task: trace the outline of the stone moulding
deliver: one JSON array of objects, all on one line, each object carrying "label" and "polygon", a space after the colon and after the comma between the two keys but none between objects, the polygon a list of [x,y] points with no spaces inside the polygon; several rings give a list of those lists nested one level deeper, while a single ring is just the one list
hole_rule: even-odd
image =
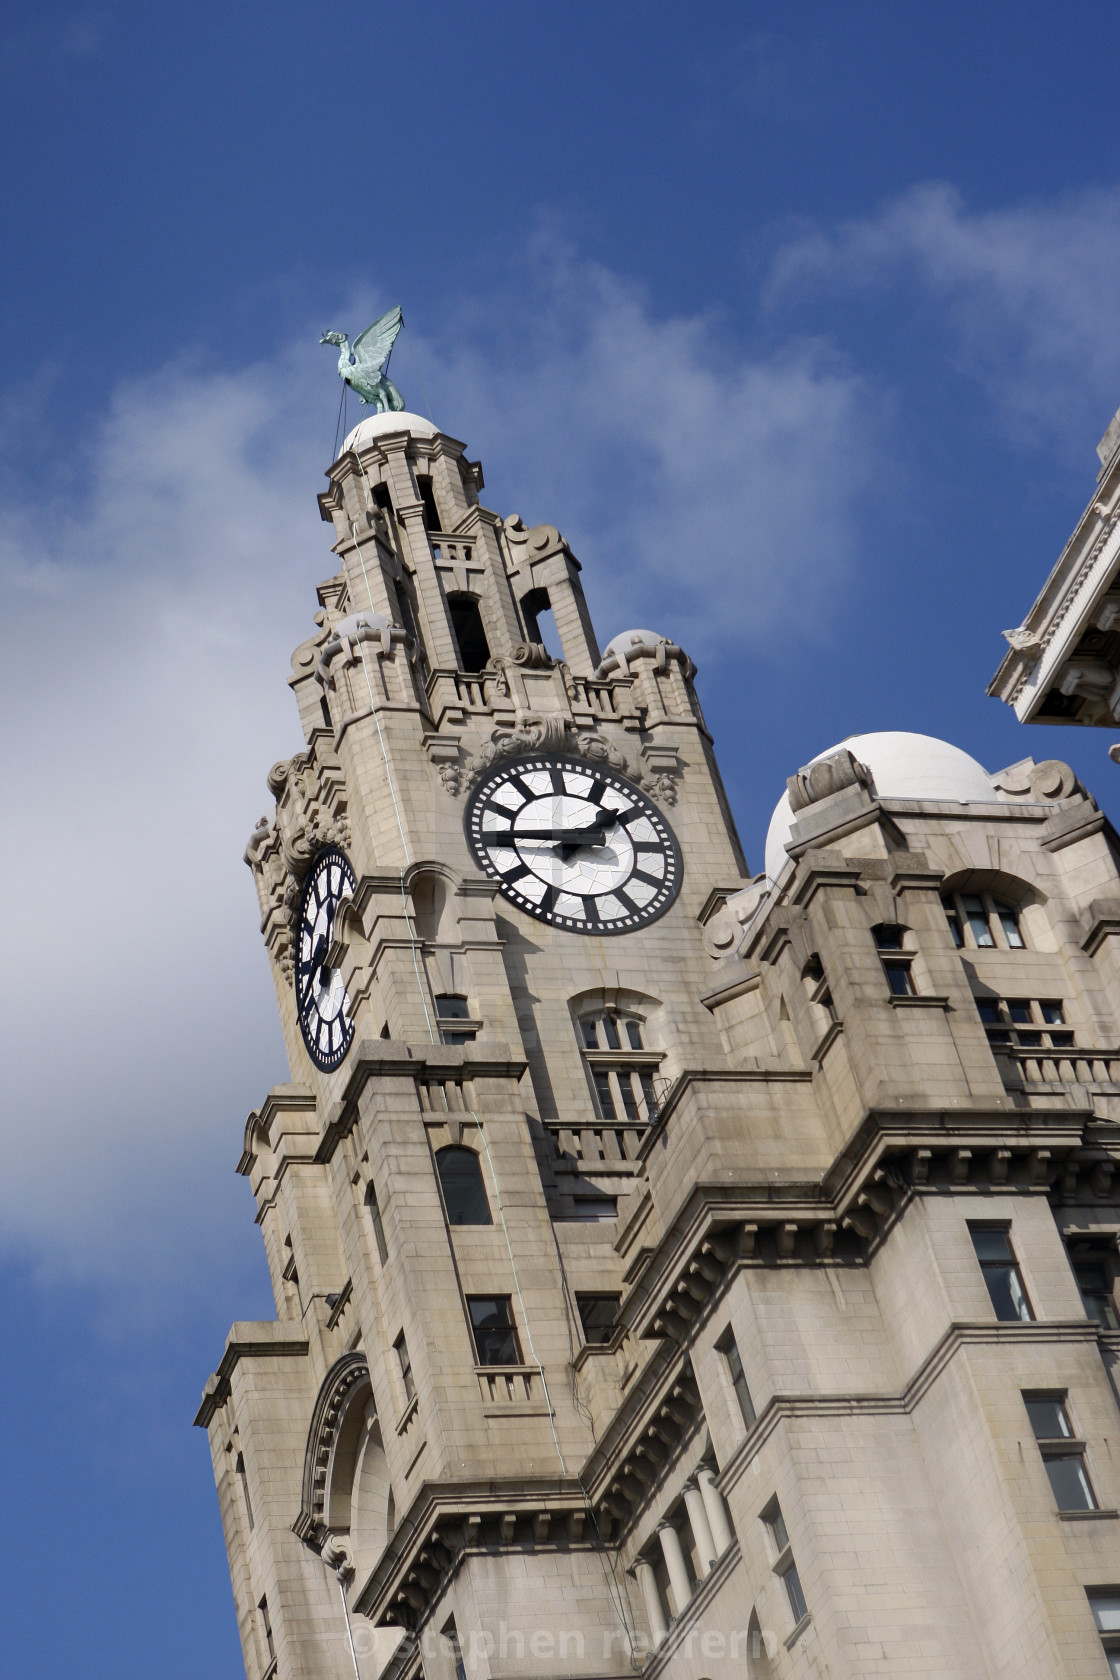
[{"label": "stone moulding", "polygon": [[368,1361],[362,1352],[350,1352],[342,1356],[326,1373],[313,1409],[305,1452],[299,1515],[292,1524],[292,1531],[315,1552],[321,1552],[328,1531],[324,1519],[327,1477],[332,1453],[347,1396],[358,1383],[369,1378]]},{"label": "stone moulding", "polygon": [[208,1380],[203,1393],[202,1402],[193,1422],[196,1427],[208,1427],[216,1413],[224,1407],[231,1394],[231,1376],[238,1363],[244,1359],[277,1358],[307,1358],[310,1344],[305,1336],[294,1334],[288,1324],[282,1321],[266,1321],[259,1323],[237,1323],[233,1326],[217,1370]]}]

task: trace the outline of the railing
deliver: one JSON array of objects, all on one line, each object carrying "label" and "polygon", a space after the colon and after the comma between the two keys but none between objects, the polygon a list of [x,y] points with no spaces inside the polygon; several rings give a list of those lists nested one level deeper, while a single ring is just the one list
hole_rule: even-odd
[{"label": "railing", "polygon": [[1044,1049],[1003,1048],[1000,1052],[1025,1085],[1047,1083],[1072,1084],[1120,1084],[1120,1052],[1063,1047]]},{"label": "railing", "polygon": [[[587,709],[604,718],[615,718],[620,715],[619,698],[612,680],[599,681],[574,674],[571,678],[572,700],[577,709]],[[631,712],[632,708],[629,698],[629,684],[622,692],[626,710]]]},{"label": "railing", "polygon": [[557,1123],[549,1123],[547,1128],[555,1139],[559,1152],[586,1163],[636,1160],[641,1142],[649,1128],[647,1124],[630,1125],[599,1123],[581,1127],[568,1126]]},{"label": "railing", "polygon": [[534,1400],[534,1384],[539,1375],[535,1367],[508,1367],[476,1366],[482,1401],[487,1404],[523,1404]]}]

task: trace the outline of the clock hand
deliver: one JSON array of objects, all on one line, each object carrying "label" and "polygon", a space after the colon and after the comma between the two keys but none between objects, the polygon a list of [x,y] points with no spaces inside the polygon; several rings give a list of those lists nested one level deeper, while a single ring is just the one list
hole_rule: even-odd
[{"label": "clock hand", "polygon": [[514,831],[514,840],[538,839],[546,843],[577,847],[591,842],[602,845],[605,831],[617,824],[617,817],[613,815],[601,819],[592,824],[577,828],[544,828],[537,830]]}]

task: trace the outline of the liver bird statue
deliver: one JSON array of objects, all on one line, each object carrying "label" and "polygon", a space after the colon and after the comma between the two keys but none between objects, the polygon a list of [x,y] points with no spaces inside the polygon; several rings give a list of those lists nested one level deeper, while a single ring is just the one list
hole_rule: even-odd
[{"label": "liver bird statue", "polygon": [[340,346],[338,370],[340,376],[366,406],[373,406],[376,412],[402,411],[406,406],[398,388],[385,374],[394,343],[403,323],[402,309],[398,306],[386,313],[360,334],[351,344],[346,334],[332,331],[323,334],[319,342]]}]

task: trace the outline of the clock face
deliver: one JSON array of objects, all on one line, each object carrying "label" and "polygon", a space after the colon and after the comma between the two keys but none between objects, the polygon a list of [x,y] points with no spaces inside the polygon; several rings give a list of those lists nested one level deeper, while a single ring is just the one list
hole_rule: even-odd
[{"label": "clock face", "polygon": [[498,881],[503,896],[528,914],[567,931],[600,935],[629,933],[661,916],[675,900],[680,887],[683,866],[677,841],[656,806],[628,779],[608,769],[571,758],[548,755],[514,760],[492,771],[472,793],[465,815],[467,838],[481,869]]},{"label": "clock face", "polygon": [[302,891],[297,928],[297,957],[295,983],[298,1017],[305,1042],[314,1063],[325,1071],[339,1065],[350,1045],[354,1030],[348,1014],[348,1002],[340,970],[327,968],[324,960],[330,945],[335,915],[341,897],[352,895],[356,884],[353,869],[342,850],[330,846],[317,855]]}]

